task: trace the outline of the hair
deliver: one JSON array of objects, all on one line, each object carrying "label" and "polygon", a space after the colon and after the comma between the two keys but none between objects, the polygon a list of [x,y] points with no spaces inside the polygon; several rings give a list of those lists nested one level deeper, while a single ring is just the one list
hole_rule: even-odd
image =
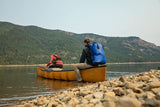
[{"label": "hair", "polygon": [[50,56],[53,56],[55,54],[50,54]]},{"label": "hair", "polygon": [[90,44],[91,43],[89,38],[86,38],[84,41],[84,43]]}]

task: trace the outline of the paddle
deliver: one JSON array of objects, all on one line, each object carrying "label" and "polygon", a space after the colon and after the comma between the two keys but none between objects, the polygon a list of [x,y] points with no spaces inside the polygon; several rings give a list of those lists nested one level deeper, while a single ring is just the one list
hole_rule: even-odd
[{"label": "paddle", "polygon": [[45,70],[45,68],[40,66],[39,65],[39,69],[44,70]]}]

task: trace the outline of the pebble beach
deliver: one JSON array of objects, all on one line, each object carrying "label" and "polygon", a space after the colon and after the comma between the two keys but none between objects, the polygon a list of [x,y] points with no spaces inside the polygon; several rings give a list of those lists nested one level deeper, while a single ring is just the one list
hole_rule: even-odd
[{"label": "pebble beach", "polygon": [[61,91],[57,93],[51,95],[38,97],[34,99],[26,101],[22,101],[19,105],[12,105],[12,107],[40,107],[38,106],[45,107],[160,107],[160,70],[151,70],[148,72],[146,72],[134,75],[126,76],[122,76],[118,78],[114,79],[110,79],[106,81],[102,82],[99,82],[91,84],[85,85],[85,86],[68,89],[64,91]]}]

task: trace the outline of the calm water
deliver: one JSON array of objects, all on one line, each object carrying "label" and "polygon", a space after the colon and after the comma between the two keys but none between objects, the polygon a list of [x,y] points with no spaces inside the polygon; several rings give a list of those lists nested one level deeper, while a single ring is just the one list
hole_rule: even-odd
[{"label": "calm water", "polygon": [[[2,67],[1,69],[0,67],[0,106],[4,106],[14,104],[18,104],[21,100],[25,100],[30,98],[34,98],[38,96],[51,94],[56,92],[62,90],[72,87],[82,86],[88,84],[86,83],[82,83],[72,82],[53,80],[49,80],[41,78],[37,78],[36,73],[36,68],[34,67],[12,67],[6,68]],[[107,79],[119,77],[122,75],[132,75],[138,73],[149,71],[151,69],[157,69],[160,64],[135,64],[131,65],[128,64],[124,65],[108,65],[107,70]]]}]

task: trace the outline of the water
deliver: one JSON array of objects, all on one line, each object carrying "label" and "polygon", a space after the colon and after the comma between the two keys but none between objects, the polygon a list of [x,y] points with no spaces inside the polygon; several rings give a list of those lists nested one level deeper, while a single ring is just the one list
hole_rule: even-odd
[{"label": "water", "polygon": [[[65,81],[53,80],[44,79],[39,77],[40,78],[37,78],[36,73],[36,68],[34,67],[11,67],[5,68],[7,67],[1,67],[0,70],[0,106],[5,106],[15,104],[19,104],[20,101],[32,98],[39,96],[51,94],[57,92],[61,90],[64,90],[68,88],[86,85],[88,83],[81,83]],[[107,79],[109,79],[119,77],[122,75],[131,75],[143,72],[146,72],[150,70],[151,69],[157,69],[160,64],[129,64],[123,65],[125,64],[120,64],[118,65],[108,65],[107,68]]]}]

